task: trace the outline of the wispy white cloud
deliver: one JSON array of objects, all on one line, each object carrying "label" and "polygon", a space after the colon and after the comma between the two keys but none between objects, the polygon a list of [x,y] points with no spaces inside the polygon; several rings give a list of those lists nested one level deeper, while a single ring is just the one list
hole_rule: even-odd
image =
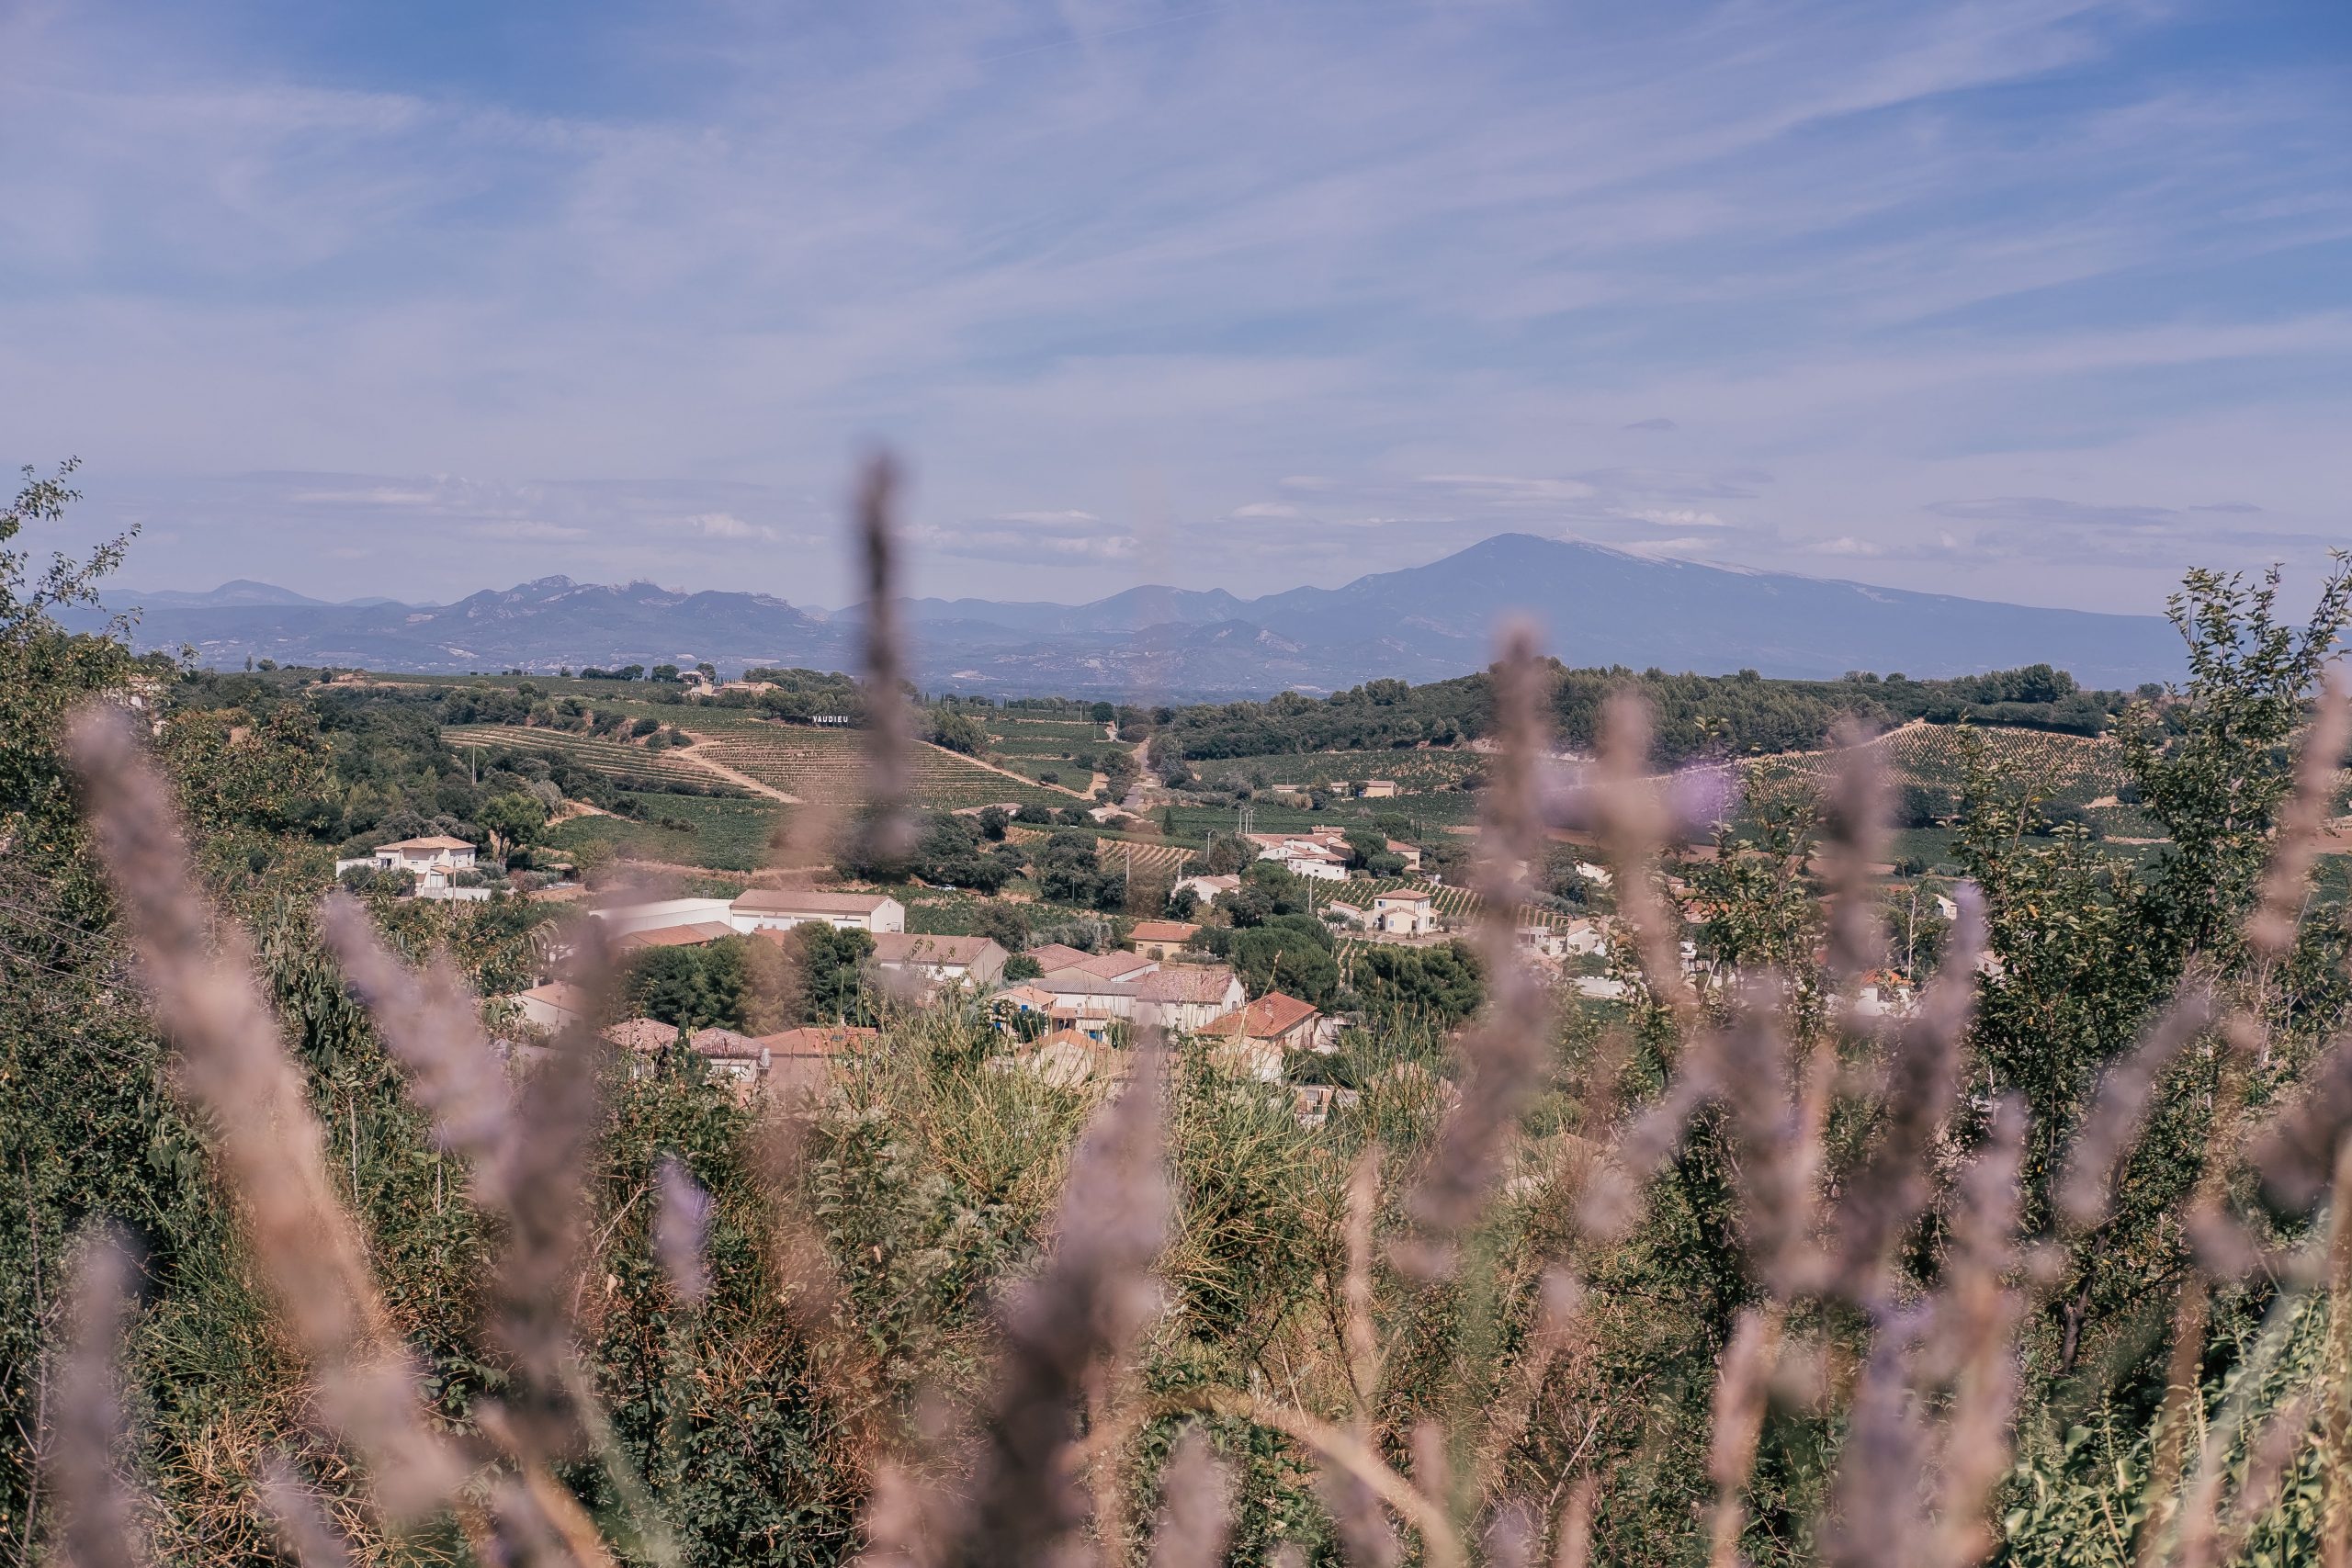
[{"label": "wispy white cloud", "polygon": [[654,521],[650,525],[662,531],[716,540],[777,540],[781,536],[773,526],[750,523],[729,513],[715,512]]},{"label": "wispy white cloud", "polygon": [[[340,597],[328,553],[399,518],[423,547],[371,558],[368,586],[445,598],[495,574],[689,572],[824,603],[844,596],[836,535],[848,454],[882,434],[914,457],[922,555],[957,592],[1091,594],[1146,572],[1203,584],[1285,574],[1333,581],[1517,527],[1795,567],[1844,558],[1905,584],[2142,608],[2191,559],[2233,564],[2340,531],[2352,332],[2338,284],[2352,240],[2352,105],[2286,20],[2245,25],[2227,61],[2180,47],[2210,8],[2110,0],[2008,0],[1870,14],[1831,0],[1669,5],[1609,16],[1557,7],[1204,7],[1183,0],[993,0],[947,10],[895,0],[823,15],[690,0],[659,23],[591,3],[544,36],[462,17],[432,55],[383,47],[348,17],[279,27],[270,9],[97,0],[10,8],[0,51],[20,67],[1,108],[0,397],[11,462],[82,452],[95,515],[151,521],[141,579],[277,574]],[[2138,507],[2146,565],[2098,558]],[[2063,501],[2080,514],[1952,512],[2018,496]]]}]

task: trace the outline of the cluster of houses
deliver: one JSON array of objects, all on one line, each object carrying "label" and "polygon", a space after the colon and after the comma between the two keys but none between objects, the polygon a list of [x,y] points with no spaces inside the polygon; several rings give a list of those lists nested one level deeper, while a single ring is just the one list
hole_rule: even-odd
[{"label": "cluster of houses", "polygon": [[[907,933],[904,905],[888,894],[755,888],[732,898],[690,897],[590,911],[616,951],[625,954],[659,947],[700,945],[744,934],[777,938],[806,923],[865,931],[873,939],[873,965],[883,984],[909,1001],[955,988],[983,998],[992,1019],[1018,1044],[1001,1059],[1065,1084],[1124,1068],[1120,1041],[1139,1028],[1204,1037],[1233,1069],[1272,1083],[1281,1078],[1285,1052],[1334,1049],[1338,1024],[1309,1003],[1277,992],[1252,998],[1230,965],[1191,961],[1185,951],[1199,928],[1188,922],[1146,920],[1132,928],[1131,949],[1096,953],[1049,942],[1026,951],[1037,973],[1008,983],[1003,976],[1012,954],[989,937]],[[829,1064],[873,1039],[874,1031],[842,1027],[790,1030],[755,1037],[719,1028],[694,1031],[686,1043],[717,1072],[738,1080],[745,1089],[806,1089],[821,1085]],[[520,1018],[552,1032],[583,1021],[593,999],[577,987],[558,979],[511,998]],[[680,1032],[670,1025],[638,1018],[611,1026],[606,1037],[642,1058],[676,1046]]]},{"label": "cluster of houses", "polygon": [[[1329,881],[1347,881],[1352,853],[1344,830],[1337,827],[1320,826],[1305,831],[1283,833],[1247,833],[1241,837],[1254,847],[1258,860],[1274,862],[1299,876]],[[1396,840],[1385,840],[1386,852],[1400,858],[1408,870],[1419,870],[1421,853],[1417,846]]]}]

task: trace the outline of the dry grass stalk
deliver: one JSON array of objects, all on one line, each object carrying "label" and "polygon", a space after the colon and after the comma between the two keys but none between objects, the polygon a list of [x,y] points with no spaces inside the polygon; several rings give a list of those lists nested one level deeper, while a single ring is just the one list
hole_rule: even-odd
[{"label": "dry grass stalk", "polygon": [[2325,1568],[2346,1568],[2352,1561],[2352,1402],[2343,1392],[2352,1385],[2352,1141],[2339,1146],[2334,1168],[2328,1236],[2329,1330],[2326,1361],[2336,1393],[2326,1404],[2324,1425],[2324,1474],[2327,1480],[2321,1535]]},{"label": "dry grass stalk", "polygon": [[2303,902],[2321,842],[2328,834],[2329,809],[2335,786],[2337,767],[2352,739],[2352,699],[2341,672],[2332,671],[2316,701],[2312,720],[2298,754],[2293,791],[2278,814],[2273,850],[2245,934],[2259,959],[2273,963],[2286,956],[2294,946]]},{"label": "dry grass stalk", "polygon": [[2008,1468],[2018,1382],[2014,1340],[2023,1304],[2007,1278],[2017,1269],[2021,1166],[2028,1119],[2022,1102],[2008,1098],[1996,1105],[1986,1140],[1964,1174],[1924,1351],[1929,1375],[1951,1393],[1942,1428],[1935,1543],[1940,1568],[1962,1568],[1980,1561],[1994,1542],[1987,1510],[1993,1488]]},{"label": "dry grass stalk", "polygon": [[581,1017],[562,1030],[549,1047],[550,1055],[523,1077],[516,1102],[517,1136],[509,1141],[502,1160],[507,1233],[493,1283],[490,1337],[512,1358],[516,1379],[505,1410],[522,1453],[537,1461],[572,1454],[592,1421],[578,1395],[572,1330],[588,1202],[584,1179],[602,1116],[602,1072],[613,1048],[599,1033],[616,970],[602,922],[583,919],[573,930],[571,979],[585,995]]},{"label": "dry grass stalk", "polygon": [[174,1088],[214,1124],[221,1164],[243,1206],[247,1235],[285,1322],[311,1362],[322,1413],[368,1457],[377,1499],[395,1517],[415,1517],[447,1499],[458,1475],[450,1453],[426,1424],[410,1368],[370,1277],[358,1232],[326,1172],[323,1134],[311,1112],[305,1080],[287,1055],[254,980],[254,954],[243,931],[224,922],[217,942],[165,788],[119,714],[102,708],[84,711],[72,727],[68,750],[84,787],[97,844],[128,919],[159,1021],[177,1049]]},{"label": "dry grass stalk", "polygon": [[1884,963],[1885,938],[1879,914],[1873,868],[1885,859],[1887,788],[1880,755],[1858,723],[1849,719],[1838,726],[1834,743],[1839,750],[1819,854],[1828,897],[1828,978],[1833,988],[1843,990]]},{"label": "dry grass stalk", "polygon": [[1475,1495],[1487,1495],[1500,1481],[1509,1454],[1529,1429],[1537,1400],[1558,1358],[1579,1342],[1585,1293],[1581,1281],[1566,1268],[1555,1266],[1545,1269],[1539,1289],[1535,1323],[1501,1390],[1495,1395],[1470,1478]]},{"label": "dry grass stalk", "polygon": [[1711,1530],[1710,1568],[1736,1568],[1740,1561],[1738,1545],[1746,1517],[1741,1498],[1751,1473],[1766,1412],[1783,1319],[1778,1307],[1749,1308],[1741,1313],[1723,1359],[1715,1387],[1708,1467],[1717,1493]]},{"label": "dry grass stalk", "polygon": [[[1380,1190],[1378,1145],[1368,1144],[1350,1171],[1344,1235],[1346,1261],[1342,1285],[1342,1348],[1353,1406],[1352,1433],[1356,1441],[1370,1450],[1373,1430],[1373,1409],[1384,1375],[1374,1314],[1374,1240]],[[1318,1465],[1316,1485],[1340,1535],[1344,1556],[1358,1568],[1390,1568],[1401,1559],[1401,1549],[1372,1488],[1350,1472],[1326,1461]]]},{"label": "dry grass stalk", "polygon": [[1510,1501],[1498,1508],[1487,1530],[1483,1544],[1487,1568],[1531,1568],[1540,1539],[1532,1513],[1522,1502]]},{"label": "dry grass stalk", "polygon": [[2255,1158],[2272,1194],[2290,1208],[2307,1209],[2330,1184],[2337,1161],[2338,1145],[2347,1127],[2352,1127],[2352,1032],[2332,1041],[2307,1070],[2301,1094],[2270,1126],[2255,1146]]},{"label": "dry grass stalk", "polygon": [[129,1434],[117,1385],[116,1354],[130,1303],[131,1264],[119,1240],[109,1233],[92,1237],[75,1264],[71,1301],[71,1342],[52,1371],[55,1416],[46,1435],[45,1464],[57,1498],[56,1544],[69,1568],[141,1568],[148,1561],[131,1497],[114,1467]]},{"label": "dry grass stalk", "polygon": [[1518,1118],[1541,1083],[1551,1038],[1551,1006],[1547,993],[1516,948],[1518,911],[1530,897],[1529,868],[1540,863],[1547,846],[1538,771],[1544,750],[1544,669],[1531,627],[1515,624],[1505,629],[1493,675],[1498,753],[1483,807],[1478,887],[1482,903],[1478,938],[1489,991],[1487,1015],[1464,1038],[1468,1077],[1408,1203],[1418,1230],[1414,1245],[1397,1249],[1399,1266],[1424,1279],[1452,1271],[1459,1236],[1482,1211],[1510,1146]]},{"label": "dry grass stalk", "polygon": [[2170,1004],[2130,1053],[2103,1077],[2094,1106],[2073,1144],[2057,1196],[2059,1208],[2068,1223],[2079,1230],[2093,1228],[2106,1217],[2118,1168],[2143,1126],[2153,1091],[2165,1071],[2197,1037],[2213,1025],[2218,1007],[2211,982],[2194,976],[2180,987]]},{"label": "dry grass stalk", "polygon": [[1592,1518],[1597,1492],[1597,1481],[1588,1474],[1570,1485],[1556,1531],[1553,1568],[1586,1568],[1590,1556]]},{"label": "dry grass stalk", "polygon": [[969,1500],[940,1541],[947,1562],[973,1565],[1052,1562],[1071,1551],[1086,1520],[1083,1495],[1071,1474],[1077,1409],[1096,1368],[1125,1349],[1157,1304],[1158,1293],[1149,1273],[1165,1238],[1171,1206],[1163,1150],[1164,1051],[1147,1040],[1127,1089],[1096,1115],[1074,1153],[1056,1224],[1054,1249],[1042,1273],[1012,1293],[1000,1313],[1003,1348],[995,1390],[982,1420]]},{"label": "dry grass stalk", "polygon": [[283,1546],[300,1568],[347,1568],[349,1551],[325,1515],[315,1495],[303,1483],[289,1463],[275,1459],[263,1466],[259,1488],[264,1506],[276,1522]]},{"label": "dry grass stalk", "polygon": [[1819,1221],[1817,1194],[1823,1159],[1820,1116],[1804,1086],[1792,1086],[1791,1045],[1774,1000],[1781,992],[1769,976],[1748,987],[1739,1018],[1718,1039],[1710,1057],[1720,1081],[1715,1092],[1729,1110],[1739,1155],[1737,1168],[1742,1228],[1752,1261],[1770,1290],[1783,1299],[1805,1288],[1820,1272],[1815,1234]]},{"label": "dry grass stalk", "polygon": [[899,465],[888,454],[876,454],[866,462],[860,475],[855,500],[855,516],[865,589],[863,627],[866,786],[870,828],[877,852],[893,858],[912,849],[915,824],[906,811],[911,779],[912,722],[904,693],[907,667],[898,599],[896,506],[900,479]]},{"label": "dry grass stalk", "polygon": [[1373,1242],[1380,1190],[1378,1144],[1368,1142],[1351,1168],[1348,1186],[1344,1240],[1346,1261],[1342,1283],[1343,1348],[1358,1423],[1366,1423],[1381,1381],[1381,1362],[1374,1317]]},{"label": "dry grass stalk", "polygon": [[1973,1011],[1976,972],[1986,941],[1981,897],[1970,884],[1955,888],[1961,912],[1946,956],[1916,1010],[1897,1032],[1876,1145],[1834,1213],[1836,1276],[1829,1285],[1865,1306],[1884,1299],[1893,1283],[1893,1256],[1906,1232],[1925,1211],[1932,1191],[1932,1150],[1957,1095],[1962,1050]]},{"label": "dry grass stalk", "polygon": [[1216,1457],[1204,1437],[1195,1430],[1187,1434],[1179,1443],[1164,1474],[1160,1508],[1150,1551],[1151,1568],[1216,1568],[1223,1560],[1232,1511],[1232,1479]]},{"label": "dry grass stalk", "polygon": [[1646,774],[1654,733],[1648,708],[1636,694],[1625,692],[1611,698],[1603,715],[1598,768],[1580,795],[1578,815],[1597,830],[1611,871],[1619,912],[1633,932],[1636,954],[1651,998],[1685,1027],[1697,1017],[1697,996],[1681,967],[1676,919],[1657,880],[1658,856],[1677,826],[1676,814]]},{"label": "dry grass stalk", "polygon": [[[1381,1494],[1352,1468],[1319,1454],[1316,1483],[1317,1494],[1330,1516],[1346,1562],[1353,1568],[1395,1568],[1403,1559],[1403,1549],[1381,1507]],[[1360,1428],[1351,1436],[1361,1451],[1368,1455],[1372,1452],[1368,1433]]]},{"label": "dry grass stalk", "polygon": [[[1354,1478],[1421,1537],[1424,1562],[1431,1568],[1462,1568],[1465,1553],[1451,1517],[1442,1503],[1391,1469],[1365,1442],[1348,1429],[1310,1414],[1243,1391],[1208,1388],[1190,1395],[1161,1400],[1160,1414],[1193,1411],[1247,1419],[1289,1437],[1309,1451],[1323,1465]],[[1350,1562],[1358,1565],[1383,1560],[1355,1557],[1351,1544]],[[1347,1521],[1335,1513],[1335,1521],[1345,1530]]]},{"label": "dry grass stalk", "polygon": [[443,953],[421,974],[410,970],[383,945],[362,905],[339,890],[327,896],[320,907],[321,932],[342,965],[348,986],[367,1007],[384,1047],[406,1070],[409,1094],[432,1117],[435,1142],[470,1166],[475,1202],[492,1212],[503,1213],[509,1205],[507,1152],[518,1140],[512,1085],[480,1023],[479,1001]]},{"label": "dry grass stalk", "polygon": [[1913,1318],[1897,1316],[1879,1325],[1849,1406],[1847,1434],[1834,1488],[1834,1516],[1825,1527],[1824,1559],[1833,1568],[1881,1568],[1933,1562],[1923,1492],[1930,1449],[1911,1388],[1909,1352],[1919,1325]]},{"label": "dry grass stalk", "polygon": [[2307,1395],[2289,1400],[2262,1423],[2248,1443],[2245,1472],[2224,1516],[2221,1506],[2222,1491],[2227,1480],[2227,1448],[2232,1424],[2218,1421],[2209,1426],[2197,1476],[2183,1505],[2181,1526],[2173,1548],[2178,1568],[2211,1568],[2237,1557],[2256,1526],[2277,1505],[2284,1476],[2309,1434],[2312,1411]]}]

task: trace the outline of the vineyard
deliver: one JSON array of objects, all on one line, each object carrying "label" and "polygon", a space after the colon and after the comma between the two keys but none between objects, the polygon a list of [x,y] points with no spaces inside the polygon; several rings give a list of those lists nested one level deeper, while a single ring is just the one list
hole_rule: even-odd
[{"label": "vineyard", "polygon": [[[2120,747],[2112,740],[2015,728],[1984,728],[1912,723],[1894,729],[1875,742],[1893,784],[1916,785],[1956,795],[1964,784],[1969,748],[1979,745],[1995,768],[2016,778],[2033,780],[2051,800],[2083,805],[2114,795],[2127,782]],[[1824,753],[1796,753],[1761,758],[1747,765],[1751,780],[1820,776],[1830,762]]]},{"label": "vineyard", "polygon": [[1085,720],[1064,717],[1031,719],[1009,713],[990,716],[989,761],[1034,780],[1051,773],[1061,787],[1085,793],[1094,771],[1092,759],[1105,747],[1117,743],[1105,739],[1103,727]]},{"label": "vineyard", "polygon": [[1159,840],[1145,841],[1121,839],[1106,835],[1098,840],[1097,856],[1106,864],[1131,866],[1135,876],[1174,879],[1196,853],[1188,847]]},{"label": "vineyard", "polygon": [[[1484,908],[1484,900],[1474,889],[1465,886],[1435,883],[1419,877],[1362,878],[1337,885],[1317,885],[1318,907],[1334,898],[1369,911],[1372,900],[1383,893],[1408,887],[1431,894],[1432,908],[1443,922],[1465,926],[1476,922]],[[1521,926],[1543,926],[1562,931],[1569,926],[1575,917],[1532,904],[1521,905],[1517,923]]]},{"label": "vineyard", "polygon": [[462,748],[509,749],[559,755],[576,765],[604,776],[625,787],[685,783],[728,795],[741,793],[687,760],[637,746],[558,729],[494,725],[445,727],[444,736],[451,745]]},{"label": "vineyard", "polygon": [[[854,731],[757,724],[746,728],[721,728],[700,750],[717,761],[798,798],[850,805],[864,798],[865,760],[861,737]],[[1067,804],[1069,797],[992,772],[963,757],[929,746],[917,746],[910,759],[910,800],[918,807],[944,810],[997,803]]]},{"label": "vineyard", "polygon": [[[1097,858],[1104,864],[1125,867],[1131,864],[1135,874],[1151,877],[1164,876],[1171,879],[1182,874],[1182,868],[1195,857],[1196,851],[1185,845],[1159,840],[1142,840],[1104,834],[1095,836]],[[1017,844],[1033,845],[1044,842],[1055,831],[1015,824],[1008,830],[1008,838]]]},{"label": "vineyard", "polygon": [[628,797],[641,815],[636,818],[599,815],[572,818],[549,829],[546,840],[552,849],[573,851],[591,841],[606,841],[624,858],[741,872],[756,871],[769,863],[771,840],[787,808],[765,798],[684,796],[665,794],[633,794]]}]

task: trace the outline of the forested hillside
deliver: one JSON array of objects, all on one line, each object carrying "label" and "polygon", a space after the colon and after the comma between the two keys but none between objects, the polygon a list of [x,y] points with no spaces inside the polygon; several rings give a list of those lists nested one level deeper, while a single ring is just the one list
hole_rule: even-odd
[{"label": "forested hillside", "polygon": [[[1860,672],[1834,682],[1772,680],[1747,672],[1723,678],[1613,669],[1571,671],[1553,664],[1548,677],[1552,724],[1561,742],[1583,751],[1593,748],[1606,699],[1628,686],[1642,692],[1656,715],[1658,761],[1670,766],[1699,758],[1819,749],[1842,719],[1851,717],[1877,727],[1915,719],[2038,728],[2086,735],[2102,734],[2125,706],[2127,693],[2084,691],[2068,673],[2042,665],[1957,679],[1924,681]],[[1477,675],[1418,686],[1394,680],[1371,682],[1318,701],[1289,693],[1266,702],[1188,705],[1167,716],[1159,743],[1171,758],[1199,760],[1283,752],[1442,746],[1485,737],[1493,724],[1488,676]]]}]

